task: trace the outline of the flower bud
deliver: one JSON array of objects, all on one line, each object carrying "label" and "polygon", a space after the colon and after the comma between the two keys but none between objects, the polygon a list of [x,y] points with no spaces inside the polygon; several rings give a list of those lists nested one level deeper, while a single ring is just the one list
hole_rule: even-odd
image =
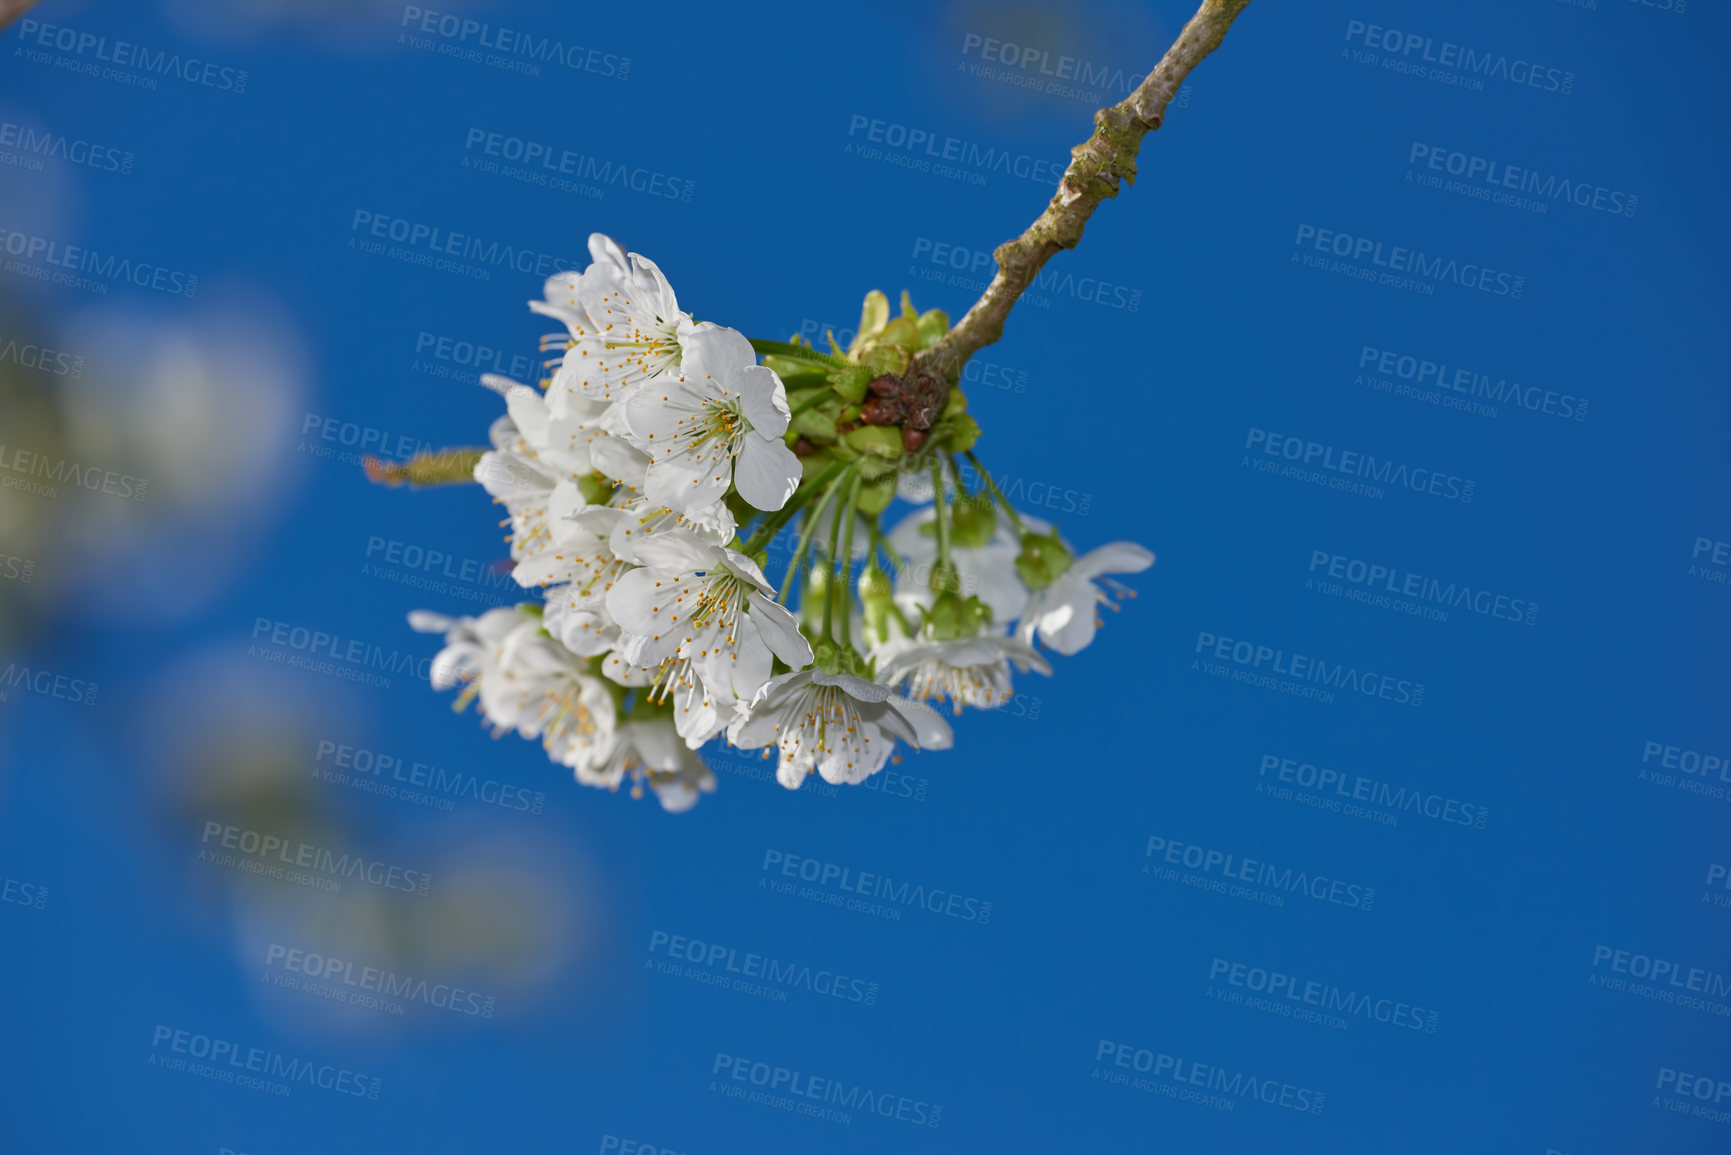
[{"label": "flower bud", "polygon": [[984,493],[976,496],[959,496],[952,505],[953,517],[951,540],[953,547],[973,548],[985,545],[992,537],[996,529],[996,516],[991,500]]},{"label": "flower bud", "polygon": [[862,572],[856,587],[863,607],[866,629],[880,644],[889,638],[889,622],[894,615],[893,584],[886,573],[874,565],[868,565]]},{"label": "flower bud", "polygon": [[805,627],[814,637],[821,628],[824,600],[829,590],[830,571],[828,564],[820,564],[820,557],[814,553],[808,556],[806,564],[810,567],[806,576],[800,608],[800,616]]},{"label": "flower bud", "polygon": [[990,609],[975,596],[964,597],[954,590],[948,590],[938,594],[930,608],[922,611],[924,636],[931,640],[948,640],[977,636],[983,626],[989,625],[992,617]]},{"label": "flower bud", "polygon": [[874,480],[863,483],[858,494],[857,508],[860,513],[868,517],[882,512],[895,497],[897,486],[897,474],[892,471]]},{"label": "flower bud", "polygon": [[964,412],[947,419],[945,424],[947,431],[945,443],[951,453],[964,453],[972,448],[980,436],[980,427],[972,416]]},{"label": "flower bud", "polygon": [[1049,536],[1026,532],[1022,535],[1022,548],[1015,561],[1018,574],[1030,589],[1038,591],[1048,587],[1069,568],[1074,557],[1053,528]]}]

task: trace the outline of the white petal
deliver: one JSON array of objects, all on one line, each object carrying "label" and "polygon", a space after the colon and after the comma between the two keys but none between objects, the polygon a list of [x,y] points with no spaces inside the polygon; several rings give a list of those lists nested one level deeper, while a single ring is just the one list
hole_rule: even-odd
[{"label": "white petal", "polygon": [[784,386],[778,376],[768,367],[754,364],[744,367],[737,378],[737,386],[746,418],[757,432],[778,439],[786,432],[790,419],[790,411],[786,398]]},{"label": "white petal", "polygon": [[890,708],[913,725],[918,736],[917,747],[923,750],[940,750],[950,748],[953,742],[953,732],[947,722],[936,711],[922,703],[895,696],[888,701]]},{"label": "white petal", "polygon": [[769,649],[786,664],[797,670],[811,663],[813,659],[812,648],[799,629],[797,617],[785,608],[761,594],[753,593],[750,597],[749,618],[757,627]]},{"label": "white petal", "polygon": [[1065,576],[1074,575],[1088,580],[1102,574],[1125,574],[1142,572],[1155,563],[1155,555],[1140,545],[1128,542],[1113,542],[1099,547],[1076,559]]},{"label": "white petal", "polygon": [[739,378],[744,369],[757,366],[756,357],[748,339],[736,330],[708,322],[695,324],[681,339],[684,355],[681,375],[704,396],[719,396],[723,390],[734,396],[740,395]]},{"label": "white petal", "polygon": [[724,455],[714,458],[680,455],[652,461],[648,468],[644,492],[651,502],[677,510],[707,506],[724,497],[731,479],[732,461]]},{"label": "white petal", "polygon": [[722,549],[707,542],[684,530],[670,529],[647,537],[637,542],[635,549],[640,563],[665,575],[684,574],[711,570],[727,559]]},{"label": "white petal", "polygon": [[799,458],[780,439],[748,435],[734,463],[733,482],[740,496],[754,508],[768,512],[782,509],[799,486],[802,476],[802,466]]}]

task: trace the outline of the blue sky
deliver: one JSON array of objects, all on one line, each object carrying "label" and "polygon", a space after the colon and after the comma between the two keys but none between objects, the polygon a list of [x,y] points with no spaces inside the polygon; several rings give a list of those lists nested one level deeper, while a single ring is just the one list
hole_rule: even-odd
[{"label": "blue sky", "polygon": [[[511,597],[495,510],[476,487],[413,493],[367,486],[353,455],[482,442],[501,404],[472,374],[523,367],[545,325],[523,303],[598,230],[657,260],[692,313],[767,338],[853,325],[869,288],[961,314],[982,288],[990,249],[1032,221],[1094,110],[1155,61],[1189,14],[1182,4],[567,7],[370,5],[258,24],[244,5],[46,3],[5,34],[0,137],[8,265],[3,335],[83,360],[40,366],[0,347],[6,469],[21,450],[113,474],[111,492],[2,493],[8,668],[32,671],[0,704],[0,974],[13,994],[0,1127],[16,1151],[678,1151],[1721,1151],[1727,1123],[1689,1112],[1730,1087],[1731,890],[1724,889],[1726,552],[1721,266],[1726,17],[1708,4],[1252,5],[1143,147],[1138,174],[1019,307],[967,386],[982,458],[1015,500],[1082,547],[1134,539],[1159,555],[1089,650],[1021,683],[1011,708],[958,718],[956,750],[905,757],[875,789],[782,791],[760,762],[723,755],[717,791],[686,816],[576,786],[529,742],[493,738],[412,674],[436,644],[406,628],[410,608],[463,612]],[[381,687],[271,659],[279,627],[359,641],[400,666]],[[245,870],[247,832],[366,863],[341,883]],[[1290,692],[1316,663],[1358,673],[1331,701]],[[100,254],[83,287],[44,280],[71,245]],[[845,1123],[795,1111],[832,1087],[856,1105]],[[862,873],[919,899],[858,910]],[[396,1005],[366,1005],[368,968],[396,975]]]}]

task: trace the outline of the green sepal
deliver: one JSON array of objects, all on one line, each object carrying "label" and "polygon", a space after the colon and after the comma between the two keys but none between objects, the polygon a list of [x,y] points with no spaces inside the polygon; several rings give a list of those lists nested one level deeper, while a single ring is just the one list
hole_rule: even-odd
[{"label": "green sepal", "polygon": [[881,478],[898,474],[901,468],[901,459],[892,459],[868,454],[861,457],[857,466],[863,480],[874,482]]},{"label": "green sepal", "polygon": [[887,297],[882,291],[874,289],[868,292],[864,298],[861,317],[854,342],[849,347],[850,353],[874,336],[889,321],[889,303]]},{"label": "green sepal", "polygon": [[579,478],[576,483],[586,503],[593,505],[603,505],[610,499],[615,489],[614,483],[597,472]]},{"label": "green sepal", "polygon": [[843,439],[845,443],[861,453],[888,459],[898,459],[904,456],[901,430],[894,426],[862,425],[848,432]]},{"label": "green sepal", "polygon": [[1049,534],[1042,535],[1029,531],[1022,534],[1022,547],[1015,561],[1016,568],[1024,583],[1034,591],[1043,590],[1069,569],[1074,557],[1062,541],[1055,527]]},{"label": "green sepal", "polygon": [[878,375],[870,367],[862,365],[851,365],[844,368],[832,370],[826,378],[838,395],[854,405],[864,400],[869,382]]},{"label": "green sepal", "polygon": [[975,496],[958,498],[952,505],[953,515],[951,534],[952,547],[975,548],[988,544],[996,530],[996,512],[988,495],[982,494]]},{"label": "green sepal", "polygon": [[938,343],[947,333],[950,327],[949,317],[943,310],[932,309],[918,317],[919,348],[928,348]]},{"label": "green sepal", "polygon": [[881,513],[895,499],[897,488],[897,471],[892,469],[876,479],[863,482],[858,495],[857,507],[860,513],[869,516]]},{"label": "green sepal", "polygon": [[932,432],[941,436],[945,446],[951,453],[962,453],[971,449],[977,441],[981,433],[978,423],[972,416],[966,413],[961,413],[945,420]]}]

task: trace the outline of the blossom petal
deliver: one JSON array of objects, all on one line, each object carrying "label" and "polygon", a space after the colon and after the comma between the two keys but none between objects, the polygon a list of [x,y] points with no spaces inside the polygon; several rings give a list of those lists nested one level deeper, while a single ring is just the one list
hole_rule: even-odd
[{"label": "blossom petal", "polygon": [[768,512],[783,508],[799,486],[804,471],[800,459],[780,439],[748,435],[734,462],[733,483],[740,496],[753,507]]},{"label": "blossom petal", "polygon": [[887,702],[890,708],[913,726],[917,735],[916,748],[923,750],[936,750],[949,749],[953,743],[953,732],[950,726],[937,711],[922,703],[899,697],[893,697]]},{"label": "blossom petal", "polygon": [[749,619],[754,623],[769,649],[786,664],[796,669],[806,666],[813,661],[813,650],[799,629],[797,617],[784,607],[759,593],[752,593],[750,597]]},{"label": "blossom petal", "polygon": [[743,368],[737,379],[736,389],[740,396],[744,413],[754,430],[766,436],[779,438],[787,431],[791,413],[786,399],[785,388],[777,375],[766,366],[752,364]]},{"label": "blossom petal", "polygon": [[1138,544],[1128,542],[1113,542],[1096,548],[1076,559],[1068,572],[1084,579],[1091,579],[1102,574],[1125,574],[1142,572],[1155,563],[1155,554]]}]

